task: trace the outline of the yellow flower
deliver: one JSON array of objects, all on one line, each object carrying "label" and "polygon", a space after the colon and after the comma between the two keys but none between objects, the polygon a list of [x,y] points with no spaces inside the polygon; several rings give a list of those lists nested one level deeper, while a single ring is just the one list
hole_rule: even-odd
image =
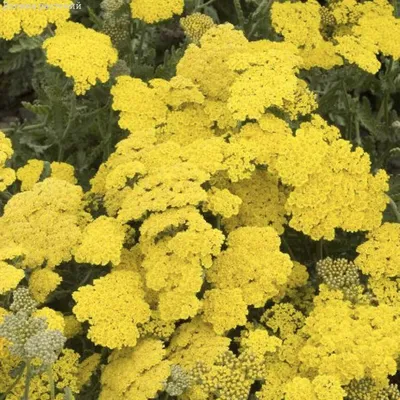
[{"label": "yellow flower", "polygon": [[[6,167],[6,163],[8,159],[10,159],[13,154],[13,150],[12,148],[11,141],[0,129],[0,191],[3,191],[15,181],[15,173],[13,169]],[[0,7],[0,20],[1,18],[1,5]],[[0,28],[0,35],[1,33],[1,26]]]},{"label": "yellow flower", "polygon": [[25,276],[24,272],[20,269],[18,269],[11,265],[5,262],[0,261],[0,274],[1,278],[0,289],[0,294],[4,294],[10,290],[15,289],[19,283]]},{"label": "yellow flower", "polygon": [[47,267],[53,268],[63,262],[71,260],[72,256],[72,251],[80,238],[82,218],[88,218],[83,209],[83,193],[81,187],[57,179],[49,178],[44,181],[36,184],[31,191],[27,191],[14,195],[8,202],[4,209],[4,214],[0,219],[0,240],[8,245],[20,247],[24,254],[22,266],[32,268],[41,266],[45,263]]},{"label": "yellow flower", "polygon": [[7,0],[3,6],[0,5],[0,37],[9,40],[22,31],[29,36],[36,36],[41,34],[48,24],[63,24],[70,16],[69,10],[73,3],[69,0],[47,0],[45,8],[41,0]]},{"label": "yellow flower", "polygon": [[64,319],[62,313],[56,311],[48,307],[44,307],[34,312],[33,316],[39,318],[44,318],[46,321],[48,325],[48,329],[53,330],[57,330],[61,332],[62,333],[64,333],[65,324]]},{"label": "yellow flower", "polygon": [[104,277],[95,280],[93,284],[82,287],[73,293],[73,298],[77,303],[73,309],[74,314],[80,322],[89,321],[90,325],[88,336],[94,343],[111,348],[121,348],[124,346],[135,346],[139,335],[137,324],[144,323],[150,319],[150,310],[148,305],[144,300],[144,294],[140,277],[135,272],[131,271],[122,270],[120,271],[114,271]]},{"label": "yellow flower", "polygon": [[116,219],[109,217],[101,216],[88,224],[84,230],[82,235],[81,242],[74,251],[75,260],[80,263],[88,263],[96,265],[106,265],[110,262],[117,265],[120,263],[120,258],[121,252],[125,238],[126,231],[126,227],[119,223]]},{"label": "yellow flower", "polygon": [[239,197],[233,194],[227,189],[222,189],[212,188],[208,193],[208,197],[207,201],[203,207],[204,211],[211,211],[215,215],[220,215],[225,218],[229,218],[233,216],[238,214],[242,201]]},{"label": "yellow flower", "polygon": [[109,358],[109,363],[104,369],[101,377],[102,389],[99,399],[102,400],[114,399],[139,400],[147,400],[156,396],[158,391],[163,390],[164,384],[170,373],[170,363],[164,359],[166,353],[160,340],[148,338],[142,340],[133,348],[128,348],[114,351]]},{"label": "yellow flower", "polygon": [[29,289],[32,296],[37,302],[42,303],[45,301],[49,294],[53,292],[58,286],[62,281],[62,279],[60,275],[48,268],[34,270],[31,275],[29,281]]},{"label": "yellow flower", "polygon": [[227,331],[236,327],[239,325],[246,325],[247,305],[243,299],[241,290],[233,288],[231,289],[213,289],[205,292],[203,307],[204,317],[204,321],[211,323],[216,333],[223,334]]},{"label": "yellow flower", "polygon": [[400,276],[400,224],[396,223],[385,223],[369,233],[367,237],[367,241],[358,246],[357,251],[359,255],[355,260],[356,266],[365,274],[369,275],[375,279],[383,277],[387,278]]},{"label": "yellow flower", "polygon": [[172,18],[174,14],[178,15],[183,13],[184,1],[182,0],[131,0],[131,5],[132,17],[140,19],[147,23],[154,23],[168,19]]},{"label": "yellow flower", "polygon": [[109,78],[109,68],[117,62],[117,51],[112,47],[111,40],[107,35],[97,32],[78,23],[68,22],[57,28],[55,36],[48,39],[44,42],[43,47],[46,51],[47,57],[47,62],[52,65],[59,67],[65,72],[66,76],[74,79],[74,91],[79,95],[83,95],[91,86],[95,85],[97,80],[103,83],[107,82]]},{"label": "yellow flower", "polygon": [[195,13],[181,19],[180,23],[186,34],[192,42],[198,44],[203,35],[207,32],[207,30],[211,28],[215,25],[213,20],[210,16],[203,14]]},{"label": "yellow flower", "polygon": [[280,238],[273,228],[242,227],[230,232],[228,239],[228,248],[219,255],[207,274],[207,279],[219,289],[240,289],[244,300],[246,304],[261,307],[279,292],[279,287],[287,281],[293,266],[288,255],[280,252]]}]

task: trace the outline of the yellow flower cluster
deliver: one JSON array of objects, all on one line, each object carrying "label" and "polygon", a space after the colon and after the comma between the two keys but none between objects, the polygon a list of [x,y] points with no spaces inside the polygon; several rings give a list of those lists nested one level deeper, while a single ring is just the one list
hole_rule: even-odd
[{"label": "yellow flower cluster", "polygon": [[96,265],[105,265],[110,262],[114,264],[119,264],[121,252],[125,238],[126,229],[123,225],[113,218],[101,216],[88,224],[85,228],[79,243],[74,251],[75,260],[80,263],[86,263]]},{"label": "yellow flower cluster", "polygon": [[399,312],[396,308],[383,304],[376,307],[361,304],[354,307],[350,302],[343,300],[343,296],[339,291],[334,295],[325,293],[315,298],[315,308],[306,320],[303,332],[309,337],[299,355],[304,368],[339,378],[341,384],[347,384],[353,379],[358,380],[365,377],[369,377],[378,382],[385,383],[388,375],[396,374],[397,367],[396,360],[400,353],[400,346],[396,337],[396,333],[399,328]]},{"label": "yellow flower cluster", "polygon": [[285,204],[287,199],[284,190],[280,187],[277,176],[267,171],[255,170],[249,178],[235,183],[228,183],[227,186],[230,192],[240,198],[242,202],[240,205],[239,211],[236,215],[229,217],[224,216],[223,220],[223,224],[226,230],[231,231],[239,227],[246,226],[256,226],[260,227],[267,226],[272,226],[280,235],[284,230],[283,226],[286,222],[286,215]]},{"label": "yellow flower cluster", "polygon": [[400,276],[400,224],[396,223],[385,223],[376,229],[370,232],[367,237],[369,239],[357,248],[358,256],[355,260],[355,264],[362,272],[375,278]]},{"label": "yellow flower cluster", "polygon": [[49,268],[44,268],[42,269],[37,269],[33,271],[29,280],[29,289],[32,296],[38,303],[43,303],[49,295],[51,293],[59,286],[62,281],[62,279],[60,275]]},{"label": "yellow flower cluster", "polygon": [[388,177],[384,170],[379,170],[374,177],[371,173],[370,156],[359,147],[353,151],[350,143],[340,138],[338,129],[328,125],[320,116],[313,116],[311,122],[302,123],[293,135],[286,131],[276,134],[264,131],[261,125],[244,126],[243,136],[254,144],[261,143],[258,160],[269,165],[270,169],[276,173],[284,183],[292,188],[285,205],[287,213],[291,215],[290,226],[309,235],[315,240],[322,238],[333,240],[336,227],[348,231],[370,230],[380,226],[382,213],[386,207],[388,199],[385,193],[388,189]]},{"label": "yellow flower cluster", "polygon": [[[260,307],[264,305],[266,301],[278,294],[280,286],[284,285],[287,281],[293,266],[289,256],[280,252],[280,238],[273,228],[242,227],[232,231],[229,235],[227,244],[228,248],[219,255],[207,274],[208,281],[214,285],[217,290],[234,289],[240,289],[244,304]],[[213,319],[217,316],[218,310],[216,308]],[[221,308],[221,319],[223,314]]]},{"label": "yellow flower cluster", "polygon": [[[24,191],[28,190],[32,190],[33,186],[39,181],[42,175],[45,171],[45,162],[40,160],[34,159],[30,159],[26,165],[18,169],[16,175],[17,179],[21,182],[21,190]],[[49,166],[48,176],[57,179],[63,180],[70,183],[75,184],[77,183],[76,179],[74,175],[74,167],[66,163],[60,162],[52,162]]]},{"label": "yellow flower cluster", "polygon": [[228,189],[224,189],[212,188],[208,193],[208,198],[204,208],[205,211],[211,211],[215,215],[219,215],[225,218],[231,218],[232,216],[236,216],[239,212],[240,207],[242,203],[242,199],[239,197],[231,193]]},{"label": "yellow flower cluster", "polygon": [[106,35],[85,27],[81,24],[72,22],[67,22],[57,28],[55,36],[48,39],[43,43],[43,47],[46,51],[47,57],[47,62],[52,65],[59,67],[65,72],[66,76],[74,79],[74,89],[77,95],[83,95],[91,86],[95,85],[97,80],[103,83],[107,82],[109,78],[109,68],[117,62],[117,52],[112,46],[111,39]]},{"label": "yellow flower cluster", "polygon": [[0,287],[0,295],[4,294],[9,291],[16,288],[21,280],[26,276],[22,270],[18,269],[4,261],[0,261],[0,274],[1,278]]},{"label": "yellow flower cluster", "polygon": [[285,400],[344,400],[346,393],[341,387],[340,382],[335,376],[324,375],[320,375],[311,381],[306,378],[296,377],[285,386]]},{"label": "yellow flower cluster", "polygon": [[210,16],[203,14],[195,13],[181,19],[180,23],[185,33],[192,42],[199,45],[200,40],[205,33],[211,28],[215,25],[213,20]]},{"label": "yellow flower cluster", "polygon": [[7,0],[4,5],[0,5],[0,38],[10,40],[22,31],[29,36],[33,36],[40,35],[49,24],[53,24],[62,25],[70,16],[69,8],[73,3],[69,0],[46,0],[46,5],[40,0]]},{"label": "yellow flower cluster", "polygon": [[178,15],[182,14],[184,6],[184,0],[131,0],[130,4],[133,18],[137,18],[142,20],[147,23],[154,23],[172,18],[174,14]]},{"label": "yellow flower cluster", "polygon": [[[85,193],[75,178],[72,165],[31,159],[15,172],[6,166],[13,154],[10,140],[0,132],[0,191],[19,179],[10,191],[21,189],[6,202],[0,221],[0,293],[7,294],[20,285],[28,285],[35,317],[72,340],[66,344],[83,342],[106,348],[107,360],[96,353],[79,355],[67,347],[51,367],[58,400],[62,400],[65,387],[78,395],[102,362],[99,400],[117,399],[149,400],[163,393],[180,400],[246,400],[250,394],[261,400],[339,400],[396,398],[397,389],[389,384],[389,377],[397,373],[400,348],[398,337],[400,314],[400,224],[380,222],[387,204],[388,176],[383,170],[371,173],[370,155],[341,138],[340,131],[312,112],[317,108],[316,98],[298,72],[313,67],[331,68],[343,64],[346,59],[373,73],[378,68],[377,53],[400,58],[400,51],[382,22],[386,20],[394,33],[400,33],[387,0],[336,0],[322,8],[316,0],[273,3],[272,24],[284,41],[250,41],[230,24],[217,25],[206,15],[195,14],[180,21],[191,42],[178,64],[175,78],[144,80],[124,75],[117,78],[111,90],[113,109],[119,113],[119,127],[129,132],[91,179],[91,189]],[[64,22],[44,45],[49,63],[62,68],[75,82],[75,93],[83,94],[99,81],[105,83],[117,56],[109,38],[78,23]],[[305,266],[293,260],[303,251],[303,243],[322,239],[333,240],[338,229],[348,232],[368,232],[354,262],[343,258],[332,260],[328,254],[314,265],[313,254],[306,255]],[[183,13],[183,1],[131,0],[132,16],[150,24]],[[21,360],[9,352],[6,340],[0,337],[0,393],[12,387],[7,399],[21,399],[25,374],[14,385],[9,371],[15,372]],[[29,399],[50,399],[49,377],[39,372],[31,380]],[[66,287],[73,288],[71,308],[59,313],[58,300]],[[77,288],[73,277],[89,270],[83,284]],[[0,30],[1,35],[13,24],[12,18]],[[0,324],[8,311],[0,307]],[[116,1],[113,5],[117,11],[124,3]],[[50,17],[37,24],[43,29]],[[0,7],[0,23],[6,10]],[[350,288],[357,293],[350,298]]]},{"label": "yellow flower cluster", "polygon": [[102,389],[99,399],[102,400],[114,399],[119,400],[144,400],[155,398],[157,392],[163,389],[164,384],[170,373],[170,362],[165,359],[166,351],[163,347],[163,343],[159,340],[153,339],[144,339],[137,344],[135,348],[127,348],[120,350],[115,350],[109,358],[109,362],[103,371],[101,379],[102,385]]},{"label": "yellow flower cluster", "polygon": [[150,310],[148,305],[144,299],[144,294],[140,277],[136,272],[122,270],[113,272],[104,277],[95,280],[93,284],[81,287],[72,295],[77,304],[72,310],[80,322],[89,321],[90,325],[88,336],[94,343],[111,348],[121,348],[124,346],[135,346],[139,335],[137,324],[147,322],[150,317]]},{"label": "yellow flower cluster", "polygon": [[[282,35],[286,42],[293,43],[299,50],[304,62],[304,67],[308,69],[317,66],[327,69],[343,64],[344,59],[351,63],[357,64],[362,69],[374,74],[380,69],[381,65],[377,58],[379,53],[398,59],[400,58],[400,51],[394,39],[400,32],[400,21],[394,17],[393,5],[388,0],[375,0],[364,2],[358,2],[354,0],[341,0],[329,2],[327,9],[323,7],[315,0],[310,0],[306,2],[292,2],[275,3],[272,7],[272,23],[276,31]],[[327,38],[324,34],[322,16],[329,14],[331,34]]]},{"label": "yellow flower cluster", "polygon": [[10,159],[13,154],[13,151],[10,139],[9,140],[1,130],[0,133],[0,192],[3,191],[15,181],[15,170],[6,167],[6,162]]},{"label": "yellow flower cluster", "polygon": [[50,269],[62,263],[71,260],[73,249],[76,245],[81,235],[81,225],[89,216],[83,212],[83,191],[80,187],[58,179],[49,178],[44,181],[36,184],[31,191],[22,192],[12,197],[4,208],[4,214],[0,219],[0,239],[4,246],[19,246],[24,256],[22,263],[23,267],[36,268],[44,264]]}]

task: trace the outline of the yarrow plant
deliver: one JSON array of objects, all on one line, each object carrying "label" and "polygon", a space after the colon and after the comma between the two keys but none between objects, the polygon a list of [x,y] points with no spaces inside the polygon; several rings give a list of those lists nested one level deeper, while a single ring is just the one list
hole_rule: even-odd
[{"label": "yarrow plant", "polygon": [[0,400],[151,400],[399,400],[400,322],[400,147],[399,124],[400,62],[398,4],[383,0],[288,1],[236,0],[105,0],[76,7],[69,1],[51,1],[45,10],[34,0],[11,0],[0,5],[0,379]]}]

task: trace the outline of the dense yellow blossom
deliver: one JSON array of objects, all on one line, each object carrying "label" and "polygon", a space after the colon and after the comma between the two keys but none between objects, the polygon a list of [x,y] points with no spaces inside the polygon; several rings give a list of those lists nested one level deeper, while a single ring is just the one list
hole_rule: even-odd
[{"label": "dense yellow blossom", "polygon": [[44,168],[44,162],[40,160],[34,159],[30,159],[26,165],[22,167],[17,170],[17,174],[16,176],[19,181],[21,181],[21,190],[23,191],[28,190],[32,190],[33,187],[39,180]]},{"label": "dense yellow blossom", "polygon": [[[393,14],[393,5],[387,0],[376,0],[365,2],[342,0],[330,2],[327,7],[321,7],[316,0],[304,2],[292,2],[275,3],[272,7],[272,23],[276,31],[284,36],[285,41],[295,44],[299,49],[299,54],[304,58],[304,67],[309,69],[316,66],[328,69],[343,64],[344,60],[356,64],[363,69],[374,74],[380,69],[381,64],[377,58],[378,52],[398,60],[400,56],[400,51],[393,38],[400,32],[400,24]],[[321,17],[329,18],[329,27],[332,33],[324,36],[324,22]]]},{"label": "dense yellow blossom", "polygon": [[212,266],[212,258],[220,253],[220,249],[224,239],[223,234],[206,222],[200,213],[193,207],[185,207],[180,209],[171,209],[159,214],[153,214],[142,224],[140,244],[144,258],[141,265],[144,273],[147,288],[153,290],[158,293],[159,310],[161,319],[165,321],[184,319],[195,316],[201,304],[195,295],[200,291],[203,281],[203,269]]},{"label": "dense yellow blossom", "polygon": [[226,289],[213,289],[206,292],[204,298],[203,310],[204,314],[204,320],[212,324],[216,333],[223,334],[227,331],[234,328],[239,325],[246,325],[247,305],[243,299],[242,292],[239,288]]},{"label": "dense yellow blossom", "polygon": [[288,255],[281,253],[279,249],[280,243],[279,237],[274,229],[269,227],[262,228],[252,227],[243,227],[235,230],[230,233],[228,239],[228,246],[227,250],[223,251],[207,274],[207,279],[218,288],[223,289],[228,289],[239,288],[242,292],[243,298],[246,304],[262,307],[266,301],[276,295],[279,291],[279,286],[287,282],[289,276],[293,265]]},{"label": "dense yellow blossom", "polygon": [[77,181],[74,175],[74,168],[72,165],[62,162],[52,162],[51,165],[51,177],[69,182],[76,185]]},{"label": "dense yellow blossom", "polygon": [[316,240],[324,237],[331,241],[334,237],[336,227],[349,231],[370,230],[379,226],[381,222],[382,212],[386,207],[388,199],[385,193],[388,188],[388,177],[384,170],[379,170],[375,176],[370,173],[371,165],[369,155],[359,148],[352,152],[351,143],[339,138],[339,132],[337,128],[330,126],[319,116],[314,116],[311,122],[306,122],[300,125],[294,136],[284,133],[277,135],[268,134],[264,139],[260,132],[248,135],[247,139],[253,141],[257,138],[263,141],[268,139],[276,142],[264,149],[259,155],[282,180],[285,184],[290,185],[294,188],[290,193],[285,205],[287,212],[291,215],[290,226],[307,234]]},{"label": "dense yellow blossom", "polygon": [[[204,130],[208,133],[208,129],[212,124],[205,113],[201,119],[201,109],[194,107],[204,102],[204,97],[198,87],[189,79],[182,76],[177,76],[168,81],[160,79],[153,79],[147,84],[139,79],[126,76],[120,76],[111,91],[113,98],[113,109],[121,111],[119,124],[123,129],[127,129],[132,133],[158,128],[162,139],[189,133],[190,129],[181,132],[180,123],[184,120],[186,125],[191,117],[193,126],[198,131]],[[131,104],[136,104],[133,109]]]},{"label": "dense yellow blossom", "polygon": [[296,51],[293,45],[283,42],[256,41],[248,43],[245,50],[232,55],[228,61],[229,67],[235,72],[236,78],[231,87],[230,92],[231,96],[228,100],[228,107],[237,120],[259,119],[268,108],[275,107],[287,112],[294,120],[300,115],[306,115],[313,111],[317,106],[314,96],[296,75],[302,63],[302,59],[296,55]]},{"label": "dense yellow blossom", "polygon": [[279,338],[269,335],[268,331],[260,328],[250,329],[244,333],[240,341],[241,349],[242,352],[247,352],[251,354],[256,357],[263,357],[267,353],[273,353],[281,346],[282,342]]},{"label": "dense yellow blossom", "polygon": [[71,260],[72,256],[72,251],[81,236],[80,224],[84,215],[83,208],[83,193],[81,187],[56,179],[49,178],[35,185],[31,191],[26,191],[13,196],[4,208],[4,214],[0,219],[0,239],[3,244],[21,247],[25,256],[22,262],[23,266],[33,268],[46,264],[48,268],[53,268],[63,262]]},{"label": "dense yellow blossom", "polygon": [[346,392],[342,389],[339,381],[334,376],[320,375],[312,381],[306,378],[296,377],[285,386],[285,400],[340,400],[344,399]]},{"label": "dense yellow blossom", "polygon": [[19,283],[25,276],[24,272],[5,262],[0,261],[0,274],[1,278],[0,285],[0,294],[4,294],[10,290],[15,289]]},{"label": "dense yellow blossom", "polygon": [[237,75],[230,69],[227,63],[231,55],[245,48],[247,41],[242,32],[234,29],[232,25],[226,24],[222,25],[218,25],[208,30],[202,37],[200,41],[200,47],[193,44],[189,46],[177,67],[177,75],[188,78],[198,85],[203,94],[207,97],[216,100],[225,101],[230,97],[229,90]]},{"label": "dense yellow blossom", "polygon": [[109,78],[109,67],[116,63],[117,59],[117,52],[112,46],[111,40],[107,35],[97,32],[78,23],[68,22],[57,28],[55,36],[48,39],[44,42],[43,47],[46,51],[47,57],[47,62],[52,65],[59,67],[65,72],[66,76],[74,79],[74,90],[79,95],[84,94],[91,86],[95,85],[97,80],[103,83],[107,82]]},{"label": "dense yellow blossom", "polygon": [[304,325],[305,317],[302,313],[295,308],[291,303],[277,303],[270,309],[265,312],[261,318],[261,322],[264,322],[266,326],[270,328],[275,334],[284,339],[295,333],[296,331]]},{"label": "dense yellow blossom", "polygon": [[[26,165],[18,169],[16,176],[19,181],[21,181],[21,190],[24,191],[28,190],[32,190],[33,187],[40,179],[45,170],[45,162],[40,160],[34,159],[30,159]],[[58,179],[63,180],[72,184],[76,184],[77,182],[74,176],[74,170],[73,166],[65,163],[59,162],[52,162],[49,166],[49,176]]]},{"label": "dense yellow blossom", "polygon": [[396,337],[399,323],[398,312],[396,308],[383,304],[375,306],[361,304],[354,307],[350,302],[343,300],[342,292],[330,292],[323,288],[322,293],[314,299],[315,307],[305,322],[303,331],[308,337],[306,344],[300,351],[299,356],[306,369],[315,370],[322,374],[336,376],[342,384],[347,384],[353,379],[359,379],[369,377],[379,382],[385,382],[388,375],[393,375],[397,368],[396,360],[400,353],[400,346]]},{"label": "dense yellow blossom", "polygon": [[130,4],[133,18],[137,18],[142,20],[147,23],[155,23],[164,20],[172,18],[175,14],[179,15],[183,12],[184,2],[183,0],[131,0]]},{"label": "dense yellow blossom", "polygon": [[64,317],[64,325],[65,323],[64,334],[67,339],[68,339],[72,338],[82,332],[82,324],[78,321],[74,315],[69,315]]},{"label": "dense yellow blossom", "polygon": [[218,335],[210,324],[206,323],[198,317],[194,317],[190,322],[183,324],[177,328],[172,338],[168,348],[168,358],[173,364],[177,364],[188,370],[193,369],[199,361],[207,365],[211,365],[216,361],[218,357],[225,353],[229,347],[230,339],[224,336]]},{"label": "dense yellow blossom", "polygon": [[39,318],[43,318],[47,321],[48,329],[53,330],[57,330],[63,333],[64,331],[65,326],[65,322],[62,313],[56,311],[48,307],[44,307],[34,312],[34,316]]},{"label": "dense yellow blossom", "polygon": [[95,280],[93,284],[81,287],[72,295],[77,304],[72,308],[79,322],[89,321],[90,325],[88,336],[94,343],[111,348],[120,348],[124,346],[134,346],[139,336],[137,324],[146,322],[150,317],[150,312],[148,304],[144,300],[144,294],[140,277],[134,271],[128,271],[122,270],[113,272],[104,277]]},{"label": "dense yellow blossom", "polygon": [[119,264],[121,252],[125,238],[126,231],[126,227],[120,224],[116,219],[104,216],[101,216],[87,225],[82,235],[81,241],[74,252],[75,260],[80,263],[88,263],[96,265],[105,265],[110,262],[114,264]]},{"label": "dense yellow blossom", "polygon": [[40,0],[7,0],[4,5],[0,5],[0,37],[9,40],[22,31],[29,36],[35,36],[41,34],[48,24],[63,24],[69,18],[70,14],[69,8],[73,3],[69,0],[46,0],[46,7],[43,7],[43,2]]},{"label": "dense yellow blossom", "polygon": [[363,243],[357,248],[358,256],[355,260],[355,264],[362,272],[375,278],[400,276],[400,224],[396,223],[385,223],[369,233],[367,237],[367,241]]},{"label": "dense yellow blossom", "polygon": [[[13,154],[13,150],[12,148],[11,141],[0,129],[0,192],[3,191],[15,181],[15,173],[13,169],[6,167],[6,163],[8,159],[10,159]],[[1,17],[1,5],[0,7],[0,19]]]},{"label": "dense yellow blossom", "polygon": [[208,193],[208,198],[206,203],[203,208],[206,211],[211,211],[215,215],[219,215],[225,218],[230,218],[238,214],[242,202],[241,198],[233,194],[227,189],[222,189],[212,188]]},{"label": "dense yellow blossom", "polygon": [[230,192],[239,197],[242,201],[238,214],[231,217],[223,218],[223,226],[229,231],[242,226],[256,226],[261,227],[270,225],[279,233],[283,233],[283,226],[286,221],[285,214],[285,206],[286,196],[283,190],[279,185],[278,178],[267,171],[259,170],[255,170],[248,179],[241,180],[235,183],[228,184],[227,186]]},{"label": "dense yellow blossom", "polygon": [[102,385],[102,389],[99,399],[102,400],[114,399],[119,400],[146,400],[155,397],[158,391],[163,389],[163,383],[168,377],[170,373],[170,363],[164,359],[166,352],[161,341],[151,338],[142,340],[133,348],[127,348],[120,350],[115,350],[109,358],[109,362],[103,371],[101,379]]},{"label": "dense yellow blossom", "polygon": [[210,16],[203,14],[195,13],[181,19],[180,23],[186,34],[193,43],[198,44],[203,35],[207,32],[207,30],[211,28],[215,25],[213,20]]},{"label": "dense yellow blossom", "polygon": [[62,279],[60,275],[48,268],[34,270],[31,275],[29,281],[29,289],[32,296],[37,302],[41,303],[45,302],[48,295],[54,291],[62,281]]}]

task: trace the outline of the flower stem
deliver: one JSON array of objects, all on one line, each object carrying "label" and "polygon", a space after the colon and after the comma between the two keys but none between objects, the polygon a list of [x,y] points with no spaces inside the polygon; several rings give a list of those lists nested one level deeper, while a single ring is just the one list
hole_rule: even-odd
[{"label": "flower stem", "polygon": [[29,393],[31,378],[32,373],[31,370],[31,362],[29,359],[26,364],[26,370],[27,368],[25,379],[25,383],[24,394],[22,399],[25,400],[29,400]]},{"label": "flower stem", "polygon": [[49,381],[50,388],[50,392],[51,400],[55,400],[55,388],[53,376],[52,369],[52,365],[49,365],[47,370]]},{"label": "flower stem", "polygon": [[236,12],[238,18],[238,22],[241,29],[243,30],[245,21],[244,15],[240,2],[240,0],[234,0],[234,4]]},{"label": "flower stem", "polygon": [[397,205],[393,199],[389,196],[389,203],[396,218],[399,223],[400,223],[400,212],[397,206]]}]

